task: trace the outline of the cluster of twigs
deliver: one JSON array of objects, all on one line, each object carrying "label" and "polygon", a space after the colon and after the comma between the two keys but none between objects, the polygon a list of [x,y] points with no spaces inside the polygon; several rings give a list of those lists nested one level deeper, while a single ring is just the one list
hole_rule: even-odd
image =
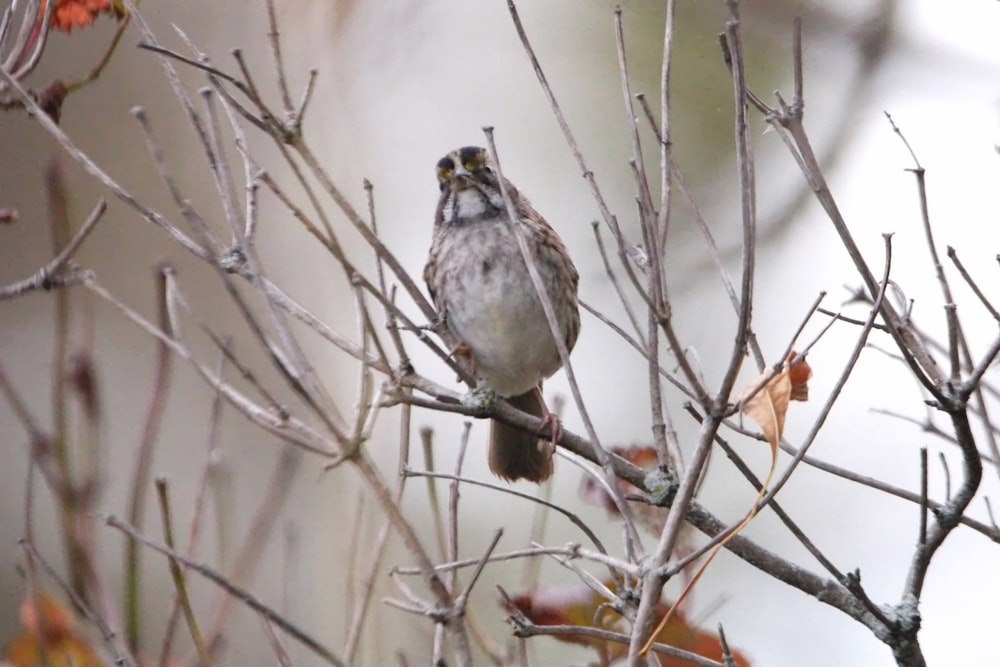
[{"label": "cluster of twigs", "polygon": [[[740,279],[731,280],[716,253],[722,283],[736,315],[730,359],[717,383],[709,383],[689,357],[675,326],[665,261],[675,193],[690,206],[711,250],[717,246],[672,156],[671,89],[675,2],[667,2],[658,115],[644,96],[632,92],[619,11],[616,32],[625,112],[631,131],[639,226],[626,230],[609,208],[561,110],[512,1],[508,3],[515,28],[600,211],[605,232],[594,229],[607,272],[624,309],[627,325],[587,307],[648,362],[650,426],[660,470],[653,474],[608,451],[592,424],[566,350],[562,350],[573,398],[587,431],[586,437],[564,430],[558,444],[606,489],[623,516],[625,554],[613,556],[578,516],[555,504],[547,505],[572,519],[592,546],[537,547],[498,554],[499,530],[480,558],[458,560],[458,491],[462,456],[453,475],[412,470],[410,451],[412,407],[499,419],[517,427],[537,431],[543,422],[500,402],[476,402],[431,380],[411,365],[408,345],[423,344],[471,385],[472,375],[446,352],[455,347],[415,279],[406,273],[376,224],[373,186],[366,184],[367,212],[357,211],[310,148],[302,123],[312,96],[315,70],[296,104],[286,82],[274,7],[269,1],[269,43],[277,70],[280,109],[269,107],[241,53],[234,51],[235,75],[214,64],[179,30],[185,54],[163,47],[139,13],[133,16],[146,50],[154,53],[200,140],[226,222],[216,226],[180,191],[144,109],[134,109],[154,165],[175,202],[179,218],[159,212],[138,199],[83,152],[22,85],[21,69],[0,66],[0,89],[28,111],[68,154],[115,197],[214,270],[256,341],[299,403],[285,406],[232,351],[221,333],[189,306],[182,283],[168,266],[160,272],[160,318],[152,322],[107,289],[95,273],[72,264],[71,257],[104,214],[102,200],[76,234],[63,236],[54,260],[27,279],[0,288],[0,299],[11,299],[33,290],[80,285],[157,340],[161,352],[156,396],[163,396],[170,357],[185,361],[228,404],[293,450],[320,457],[326,467],[348,466],[362,479],[385,516],[342,651],[337,653],[251,594],[239,579],[190,558],[196,528],[184,549],[175,544],[166,483],[157,483],[165,534],[162,544],[144,534],[141,501],[149,486],[149,456],[163,407],[154,401],[147,418],[128,520],[106,515],[106,523],[131,538],[126,644],[102,627],[118,663],[137,665],[139,601],[134,572],[140,545],[168,557],[179,597],[173,618],[183,615],[202,664],[215,664],[222,617],[205,633],[187,599],[186,572],[200,573],[331,665],[354,665],[385,543],[391,533],[400,536],[416,565],[393,571],[401,598],[388,603],[434,622],[433,663],[472,664],[472,642],[467,621],[469,594],[490,562],[550,555],[571,568],[581,559],[607,567],[618,584],[617,593],[584,578],[633,629],[627,636],[592,628],[559,628],[558,633],[629,643],[629,665],[641,665],[657,650],[702,665],[724,664],[651,641],[665,581],[721,544],[752,566],[857,620],[891,648],[898,665],[921,666],[919,601],[931,558],[960,524],[1000,543],[1000,528],[965,514],[983,479],[983,461],[1000,462],[995,430],[989,418],[984,376],[1000,351],[1000,336],[977,357],[965,339],[927,213],[923,171],[914,158],[927,238],[946,306],[949,342],[938,348],[885,293],[890,285],[891,241],[887,236],[881,276],[864,257],[834,200],[803,125],[802,25],[794,24],[792,96],[770,105],[753,92],[746,80],[739,8],[734,0],[720,42],[732,79],[741,220]],[[786,145],[855,265],[868,306],[853,351],[806,437],[797,446],[783,440],[780,447],[792,457],[767,489],[729,444],[722,431],[764,440],[739,422],[735,387],[749,352],[761,373],[769,372],[752,321],[757,232],[754,153],[749,126],[757,111]],[[929,499],[926,486],[913,493],[812,458],[808,453],[874,330],[886,333],[932,403],[950,422],[949,434],[964,456],[956,491],[940,502]],[[806,535],[774,498],[801,463],[916,504],[924,521],[898,602],[883,605],[870,599],[857,573],[839,569]],[[256,246],[260,193],[275,198],[336,261],[353,290],[358,333],[355,340],[325,324],[270,278]],[[711,450],[719,446],[761,494],[754,511],[771,509],[823,568],[813,572],[741,535],[696,500]],[[450,479],[449,526],[442,529],[445,563],[436,563],[432,541],[419,534],[400,503],[407,480],[416,475]],[[298,341],[293,319],[357,363],[357,388],[348,407],[334,399]],[[374,426],[390,407],[398,410],[401,437],[397,478],[387,481],[365,447]],[[82,557],[69,583],[80,606],[106,619],[109,603],[92,595],[99,568]],[[693,448],[681,446],[664,391],[667,382],[690,400],[683,408],[700,426]],[[646,548],[634,519],[632,501],[667,507],[655,546]],[[301,198],[256,160],[249,131],[270,139]],[[0,386],[36,444],[49,441],[2,371]],[[93,506],[80,489],[64,493],[66,521],[86,524]],[[223,363],[199,358],[185,332],[191,322],[213,340]],[[660,167],[658,178],[646,172],[640,126],[654,130]],[[38,450],[33,454],[51,487],[66,491],[68,462],[48,466]],[[686,522],[709,537],[694,553],[678,556],[679,533]],[[200,69],[207,83],[195,101],[181,82],[177,66]],[[374,269],[344,251],[344,234],[357,234],[371,250]],[[553,634],[514,614],[512,618],[518,635]],[[995,318],[997,312],[950,252],[960,273]],[[785,353],[770,366],[776,375],[806,323],[792,334]],[[980,452],[972,421],[981,421],[989,455]],[[292,459],[282,459],[273,488],[281,489]],[[240,157],[234,168],[225,157],[228,136]],[[625,479],[644,494],[626,497],[617,481]],[[497,665],[511,657],[485,645]],[[491,128],[485,129],[487,144],[498,159]],[[249,390],[226,378],[234,368]],[[408,585],[406,576],[420,576],[423,590]],[[610,260],[603,234],[608,233],[617,263]],[[831,324],[851,321],[838,313],[829,313]],[[822,313],[819,297],[805,320]],[[473,571],[463,584],[456,575],[463,567]],[[91,536],[67,525],[66,534]],[[32,561],[41,558],[28,541]],[[634,231],[642,242],[627,242]]]}]

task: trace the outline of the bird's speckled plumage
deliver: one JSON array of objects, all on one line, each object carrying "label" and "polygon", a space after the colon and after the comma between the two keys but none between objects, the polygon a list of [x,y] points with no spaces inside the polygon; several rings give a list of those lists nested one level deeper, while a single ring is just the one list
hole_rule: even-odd
[{"label": "bird's speckled plumage", "polygon": [[[441,190],[430,253],[424,276],[433,300],[450,332],[469,349],[476,372],[498,394],[512,400],[519,408],[541,415],[542,406],[533,395],[540,383],[561,368],[560,356],[508,218],[496,175],[484,148],[467,147],[452,152],[438,162],[437,169]],[[573,348],[579,332],[580,322],[577,301],[578,274],[560,238],[510,182],[505,185],[518,216],[517,222],[547,291],[568,350]],[[538,450],[537,438],[503,425],[494,424],[491,461],[493,472],[508,479],[546,477],[551,473],[551,452]],[[546,470],[523,469],[534,464],[524,461],[524,446],[545,455]],[[495,459],[505,450],[517,454],[518,463],[507,466]],[[510,440],[518,449],[507,447]]]}]

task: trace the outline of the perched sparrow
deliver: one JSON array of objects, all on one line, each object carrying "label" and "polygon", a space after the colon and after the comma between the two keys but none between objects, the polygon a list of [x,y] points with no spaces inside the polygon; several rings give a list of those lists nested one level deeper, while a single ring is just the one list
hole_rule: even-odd
[{"label": "perched sparrow", "polygon": [[[561,368],[561,360],[544,311],[522,255],[502,197],[498,179],[485,148],[463,147],[448,154],[436,164],[441,194],[436,214],[432,245],[423,276],[445,325],[459,342],[457,352],[467,355],[477,376],[485,380],[493,391],[521,410],[546,419],[554,419],[542,402],[540,383]],[[517,215],[516,222],[527,244],[551,303],[566,347],[571,350],[579,334],[580,322],[577,301],[578,274],[559,236],[508,181],[505,186]],[[543,481],[553,474],[552,449],[537,437],[496,421],[491,424],[489,465],[494,474],[508,480]]]}]

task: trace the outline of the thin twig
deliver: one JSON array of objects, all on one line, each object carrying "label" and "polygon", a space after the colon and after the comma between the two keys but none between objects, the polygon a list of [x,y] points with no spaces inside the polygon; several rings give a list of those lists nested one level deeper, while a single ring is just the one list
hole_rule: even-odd
[{"label": "thin twig", "polygon": [[0,67],[0,79],[8,83],[25,107],[48,134],[88,173],[110,190],[119,199],[140,214],[144,219],[165,231],[178,244],[198,257],[206,260],[210,259],[210,255],[196,242],[161,215],[146,206],[111,177],[83,152],[66,134],[38,105],[28,92],[10,75]]},{"label": "thin twig", "polygon": [[468,583],[461,594],[456,600],[452,613],[456,616],[462,616],[465,612],[469,597],[472,589],[479,578],[503,534],[503,528],[495,530],[494,535],[482,556],[478,560]]},{"label": "thin twig", "polygon": [[105,200],[101,198],[82,226],[74,235],[67,245],[49,262],[29,277],[20,281],[4,286],[0,286],[0,300],[10,299],[19,296],[36,289],[49,289],[84,281],[90,276],[87,272],[71,269],[67,272],[62,270],[66,264],[73,256],[101,219],[107,208]]},{"label": "thin twig", "polygon": [[600,552],[607,555],[607,551],[601,540],[597,536],[578,516],[556,504],[548,502],[541,498],[512,489],[506,486],[502,486],[465,477],[459,477],[450,474],[427,471],[407,470],[403,473],[407,476],[423,477],[435,479],[457,480],[463,483],[491,489],[521,498],[536,503],[541,504],[563,515],[582,531]]},{"label": "thin twig", "polygon": [[[286,447],[281,449],[267,484],[261,491],[259,503],[251,518],[249,528],[229,568],[228,579],[233,585],[242,585],[251,578],[258,565],[282,510],[289,496],[301,462],[301,453],[295,448]],[[206,635],[210,653],[214,658],[221,646],[225,624],[229,619],[235,598],[225,594],[217,600],[210,628]]]},{"label": "thin twig", "polygon": [[[150,479],[154,448],[162,426],[164,412],[168,395],[172,356],[166,345],[158,341],[153,386],[140,441],[137,450],[129,497],[128,522],[141,530],[143,526],[147,493]],[[142,572],[139,548],[135,542],[126,540],[125,573],[125,625],[127,641],[131,650],[137,651],[142,644],[140,640],[141,620],[141,592]],[[157,272],[157,307],[159,326],[168,336],[172,335],[167,308],[167,293],[166,276],[162,270]]]},{"label": "thin twig", "polygon": [[996,321],[1000,322],[1000,313],[987,298],[976,282],[969,273],[959,258],[954,248],[950,244],[947,248],[947,255],[969,287],[977,297],[985,308]]},{"label": "thin twig", "polygon": [[312,428],[292,415],[284,414],[277,415],[257,405],[212,371],[196,360],[190,350],[168,335],[122,302],[95,281],[88,281],[85,285],[91,291],[121,312],[127,318],[146,332],[169,347],[172,352],[189,362],[208,385],[216,389],[239,411],[265,430],[274,434],[289,442],[309,451],[327,456],[335,454],[336,450],[331,442]]},{"label": "thin twig", "polygon": [[643,333],[636,316],[629,302],[624,293],[617,277],[610,264],[606,248],[600,230],[600,224],[595,221],[591,223],[596,242],[605,272],[631,324],[635,334],[638,339],[640,351],[644,353],[647,346],[643,336]]},{"label": "thin twig", "polygon": [[[176,594],[199,658],[199,667],[211,667],[212,661],[209,650],[193,611],[184,573],[175,559],[169,559],[168,563]],[[155,482],[163,527],[164,543],[168,549],[174,549],[173,524],[167,483],[165,478],[160,477]]]},{"label": "thin twig", "polygon": [[265,618],[326,662],[337,667],[346,667],[346,663],[316,640],[245,590],[235,585],[223,575],[207,565],[195,561],[143,535],[133,527],[111,515],[99,516],[107,525],[120,531],[129,537],[140,542],[149,548],[194,571],[211,581]]},{"label": "thin twig", "polygon": [[124,667],[134,667],[140,664],[126,646],[122,645],[116,632],[103,615],[98,613],[88,605],[86,601],[73,590],[59,574],[56,570],[37,550],[30,540],[24,539],[17,543],[27,553],[30,562],[39,564],[51,580],[55,582],[67,597],[73,602],[74,608],[80,610],[91,624],[99,630],[104,641],[111,648],[114,665]]},{"label": "thin twig", "polygon": [[267,0],[266,4],[268,20],[268,39],[272,57],[274,61],[274,68],[277,74],[277,85],[285,112],[289,115],[294,111],[285,75],[285,68],[282,54],[274,0]]},{"label": "thin twig", "polygon": [[[640,567],[626,561],[580,547],[579,544],[571,544],[561,547],[554,547],[534,546],[509,552],[493,554],[489,557],[488,562],[503,562],[540,556],[560,556],[566,559],[584,559],[635,576],[639,573]],[[435,566],[436,571],[445,572],[471,567],[476,565],[480,562],[481,558],[468,558],[446,563]],[[420,575],[420,568],[408,567],[396,567],[391,571],[403,575]]]},{"label": "thin twig", "polygon": [[925,544],[927,537],[928,497],[928,452],[926,447],[921,447],[920,452],[920,520],[918,536],[918,544]]}]

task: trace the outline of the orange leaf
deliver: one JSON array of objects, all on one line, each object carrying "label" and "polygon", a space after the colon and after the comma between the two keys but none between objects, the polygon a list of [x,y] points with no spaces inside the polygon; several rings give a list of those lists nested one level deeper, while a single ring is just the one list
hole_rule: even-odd
[{"label": "orange leaf", "polygon": [[83,636],[77,629],[77,620],[71,611],[45,592],[26,596],[20,608],[20,618],[25,630],[9,642],[3,653],[3,658],[16,667],[102,667],[102,663]]},{"label": "orange leaf", "polygon": [[[99,13],[106,13],[120,19],[125,15],[124,7],[120,0],[54,0],[56,4],[52,13],[51,22],[52,27],[65,32],[70,33],[74,27],[86,27],[92,25]],[[44,11],[44,3],[41,10]]]},{"label": "orange leaf", "polygon": [[788,361],[789,365],[789,377],[792,385],[790,400],[807,401],[809,392],[807,384],[812,375],[812,369],[803,357],[796,362],[796,353],[792,352],[789,357]]}]

